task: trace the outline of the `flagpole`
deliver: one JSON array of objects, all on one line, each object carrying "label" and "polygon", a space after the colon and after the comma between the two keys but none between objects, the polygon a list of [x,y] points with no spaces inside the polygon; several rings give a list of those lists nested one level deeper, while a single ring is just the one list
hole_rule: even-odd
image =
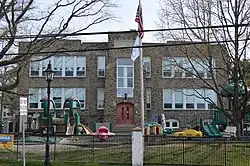
[{"label": "flagpole", "polygon": [[[141,126],[143,134],[144,136],[144,106],[145,108],[144,99],[144,80],[143,71],[144,73],[143,68],[143,53],[142,48],[138,49],[140,50],[140,87],[141,95],[140,93],[141,97],[140,95],[141,99]],[[140,46],[142,46],[142,39],[140,39]]]}]

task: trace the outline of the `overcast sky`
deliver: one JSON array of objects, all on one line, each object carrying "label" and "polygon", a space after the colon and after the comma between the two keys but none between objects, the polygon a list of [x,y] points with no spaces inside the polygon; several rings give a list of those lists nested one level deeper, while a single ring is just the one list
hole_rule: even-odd
[{"label": "overcast sky", "polygon": [[[134,20],[135,20],[135,16],[137,7],[139,2],[139,0],[115,0],[119,6],[118,8],[114,9],[113,13],[114,12],[119,20],[119,22],[114,21],[103,24],[96,25],[88,30],[88,32],[105,31],[123,31],[133,29],[137,29],[137,25]],[[141,0],[143,9],[144,27],[144,29],[153,29],[157,28],[155,21],[157,21],[158,17],[157,11],[159,8],[159,0]],[[107,36],[105,35],[100,35],[98,36],[90,36],[81,38],[84,40],[91,41],[107,41]],[[156,41],[155,37],[152,35],[155,33],[145,33],[143,41],[145,42],[149,42]],[[56,0],[37,0],[38,4],[47,6],[54,2]],[[75,23],[79,25],[80,21]]]}]

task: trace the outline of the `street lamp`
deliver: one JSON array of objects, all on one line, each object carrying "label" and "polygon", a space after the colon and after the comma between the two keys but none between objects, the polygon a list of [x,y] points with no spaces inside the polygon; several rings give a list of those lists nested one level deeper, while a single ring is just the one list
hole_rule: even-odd
[{"label": "street lamp", "polygon": [[49,63],[46,70],[44,72],[45,76],[45,80],[46,80],[48,85],[47,88],[47,92],[48,98],[47,103],[48,101],[47,108],[47,130],[46,137],[47,135],[46,145],[45,160],[44,165],[46,166],[50,166],[50,156],[49,152],[50,148],[49,141],[49,136],[50,120],[49,116],[50,108],[50,86],[51,82],[53,79],[54,75],[54,71],[52,69],[50,61],[49,62]]}]

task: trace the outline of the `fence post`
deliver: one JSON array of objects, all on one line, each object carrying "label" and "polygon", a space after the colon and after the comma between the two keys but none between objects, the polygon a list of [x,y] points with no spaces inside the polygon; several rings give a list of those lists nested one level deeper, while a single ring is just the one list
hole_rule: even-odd
[{"label": "fence post", "polygon": [[132,166],[143,166],[143,138],[144,140],[143,136],[143,133],[141,128],[139,127],[132,129]]}]

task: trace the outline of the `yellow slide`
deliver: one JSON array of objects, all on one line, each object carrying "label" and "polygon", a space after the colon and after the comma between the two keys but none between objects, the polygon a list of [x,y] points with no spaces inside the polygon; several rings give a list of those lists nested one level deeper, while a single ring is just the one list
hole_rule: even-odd
[{"label": "yellow slide", "polygon": [[80,127],[84,129],[86,133],[86,134],[90,135],[93,134],[93,131],[88,127],[82,124],[79,124],[78,127]]}]

